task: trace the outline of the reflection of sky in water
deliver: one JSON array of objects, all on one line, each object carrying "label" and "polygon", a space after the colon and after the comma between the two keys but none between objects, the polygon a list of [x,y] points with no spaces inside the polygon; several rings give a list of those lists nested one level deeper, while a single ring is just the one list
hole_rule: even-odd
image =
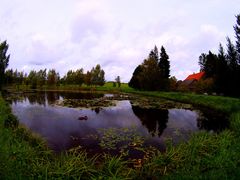
[{"label": "reflection of sky in water", "polygon": [[[198,130],[197,125],[197,113],[194,111],[179,109],[173,109],[160,112],[157,110],[144,112],[144,109],[132,109],[131,103],[128,101],[119,101],[115,107],[102,108],[99,113],[89,109],[83,109],[83,110],[71,108],[48,105],[47,101],[44,106],[36,103],[31,104],[27,98],[21,102],[13,103],[12,107],[14,114],[18,116],[19,120],[33,131],[41,135],[46,138],[51,148],[58,151],[70,148],[72,139],[69,137],[76,137],[80,139],[91,134],[98,134],[100,128],[121,128],[125,127],[132,128],[132,127],[136,128],[139,133],[147,138],[146,144],[161,146],[165,137],[173,137],[178,141],[179,136],[176,136],[176,130],[184,133]],[[80,121],[78,118],[86,115],[89,119]],[[157,130],[161,131],[161,137],[158,137]],[[155,132],[148,132],[153,129]],[[59,99],[63,99],[60,95]],[[160,129],[157,128],[161,125]],[[159,117],[163,115],[165,117]],[[164,120],[163,118],[169,118]]]}]

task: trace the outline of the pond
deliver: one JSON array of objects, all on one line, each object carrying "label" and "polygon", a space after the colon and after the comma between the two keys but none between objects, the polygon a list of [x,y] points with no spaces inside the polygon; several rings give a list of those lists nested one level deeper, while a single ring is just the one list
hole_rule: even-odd
[{"label": "pond", "polygon": [[[7,97],[11,104],[13,113],[18,117],[19,121],[32,131],[42,136],[47,142],[49,147],[53,150],[57,152],[68,150],[75,147],[85,150],[91,154],[106,152],[114,154],[124,153],[135,158],[139,158],[143,156],[144,148],[153,148],[165,151],[165,144],[166,140],[171,139],[174,144],[185,141],[190,137],[191,133],[204,129],[210,131],[217,132],[227,127],[228,122],[225,118],[217,116],[217,114],[212,114],[205,110],[193,110],[193,108],[179,109],[179,107],[170,106],[167,108],[146,107],[140,105],[135,101],[141,97],[130,98],[128,95],[114,96],[116,95],[106,94],[54,92],[39,92],[35,93],[30,93],[11,95]],[[76,108],[63,106],[60,102],[69,101],[83,102],[87,103],[94,101],[99,101],[99,99],[102,101],[112,101],[107,107],[100,107],[95,104],[93,108],[80,107]]]}]

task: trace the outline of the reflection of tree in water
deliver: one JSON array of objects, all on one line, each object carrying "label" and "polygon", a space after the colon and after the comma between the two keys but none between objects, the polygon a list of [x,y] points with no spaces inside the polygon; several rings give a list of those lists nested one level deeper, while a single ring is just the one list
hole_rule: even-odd
[{"label": "reflection of tree in water", "polygon": [[167,126],[168,118],[168,110],[160,109],[146,109],[135,106],[132,106],[133,111],[135,115],[139,118],[144,126],[148,129],[149,133],[153,136],[157,133],[159,137],[160,137],[164,130]]},{"label": "reflection of tree in water", "polygon": [[103,94],[99,93],[83,93],[67,92],[60,92],[60,95],[65,99],[89,99],[100,98],[104,96]]},{"label": "reflection of tree in water", "polygon": [[46,95],[47,99],[49,104],[53,104],[57,101],[55,100],[59,100],[60,96],[59,93],[53,92],[47,92]]},{"label": "reflection of tree in water", "polygon": [[201,109],[203,110],[199,113],[199,116],[197,120],[197,125],[199,129],[204,129],[209,131],[212,130],[216,132],[219,132],[223,130],[228,127],[229,127],[229,120],[227,119],[225,114],[218,112],[210,110],[205,109]]},{"label": "reflection of tree in water", "polygon": [[28,99],[31,105],[32,104],[36,104],[36,103],[40,105],[44,105],[45,106],[46,104],[45,93],[33,93],[31,94],[25,94],[25,95]]}]

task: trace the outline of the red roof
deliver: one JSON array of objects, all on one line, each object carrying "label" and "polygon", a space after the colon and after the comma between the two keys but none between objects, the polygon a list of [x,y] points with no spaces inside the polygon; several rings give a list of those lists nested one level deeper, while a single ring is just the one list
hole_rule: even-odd
[{"label": "red roof", "polygon": [[191,80],[196,79],[194,80],[199,80],[204,76],[205,72],[198,72],[200,73],[195,73],[188,76],[185,80]]}]

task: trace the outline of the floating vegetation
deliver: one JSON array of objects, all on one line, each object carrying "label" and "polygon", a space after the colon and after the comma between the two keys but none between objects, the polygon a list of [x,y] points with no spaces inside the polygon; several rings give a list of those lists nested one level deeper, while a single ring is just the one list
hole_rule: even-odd
[{"label": "floating vegetation", "polygon": [[147,160],[156,152],[157,148],[150,146],[146,146],[144,141],[148,138],[142,136],[137,130],[135,126],[130,128],[117,128],[99,129],[99,133],[100,135],[99,140],[99,144],[102,149],[107,152],[111,154],[112,153],[121,155],[124,158],[130,160],[131,163],[133,167],[138,168],[142,167],[143,162]]},{"label": "floating vegetation", "polygon": [[68,107],[73,108],[90,108],[94,109],[96,108],[107,107],[114,106],[117,104],[114,101],[100,98],[99,99],[95,99],[91,100],[87,99],[70,99],[58,100],[56,103],[56,105]]},{"label": "floating vegetation", "polygon": [[175,108],[180,109],[193,109],[192,105],[190,104],[181,103],[169,100],[158,98],[148,97],[138,96],[134,97],[136,98],[132,98],[131,102],[132,106],[139,107],[146,109],[171,109]]},{"label": "floating vegetation", "polygon": [[73,108],[88,108],[95,109],[105,107],[115,106],[116,105],[116,101],[132,99],[133,98],[126,94],[113,94],[112,96],[108,95],[103,97],[91,99],[68,99],[58,100],[56,101],[56,105],[68,107]]}]

